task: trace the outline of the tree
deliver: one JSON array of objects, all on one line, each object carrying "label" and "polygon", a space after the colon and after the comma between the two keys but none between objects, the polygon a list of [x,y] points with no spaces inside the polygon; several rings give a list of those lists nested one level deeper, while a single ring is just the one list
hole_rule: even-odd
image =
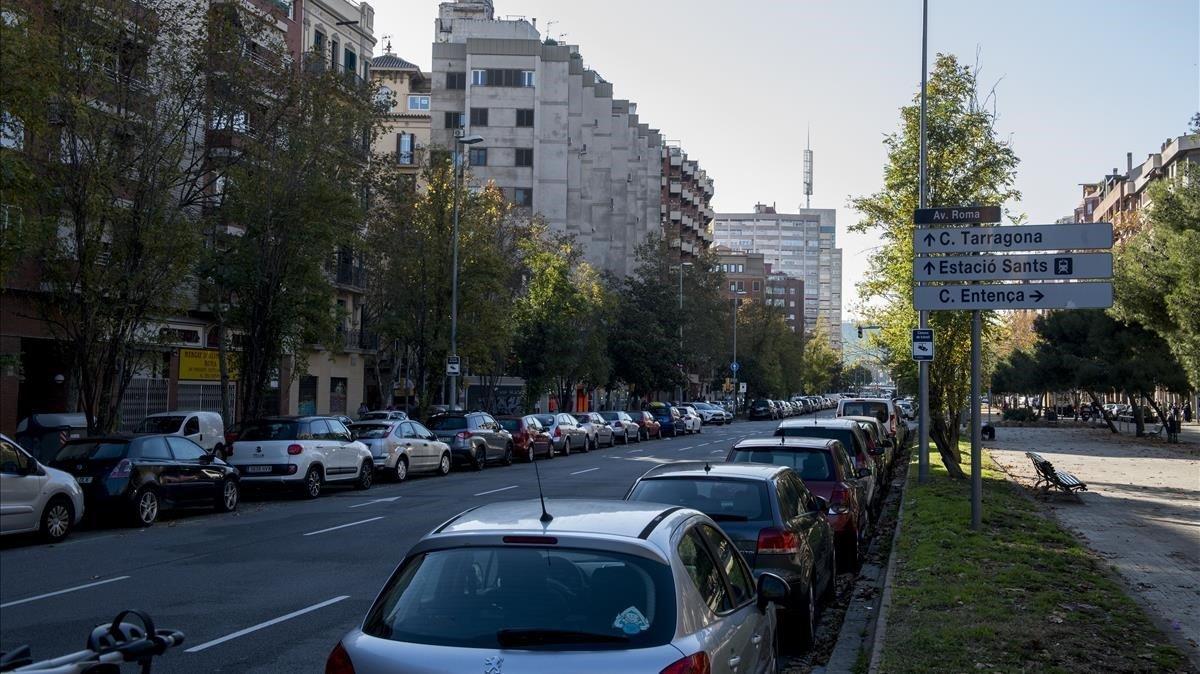
[{"label": "tree", "polygon": [[[667,391],[684,384],[682,372],[675,366],[687,357],[679,351],[679,331],[683,321],[691,321],[687,311],[681,313],[671,309],[678,306],[678,267],[673,273],[670,267],[671,252],[666,240],[653,235],[636,250],[636,263],[632,274],[621,280],[610,280],[609,284],[614,304],[611,314],[611,328],[607,351],[612,367],[611,384],[624,383],[634,395],[645,396],[656,391]],[[685,296],[692,291],[702,303],[706,290],[705,280],[694,267],[685,269]],[[706,327],[697,333],[686,333],[687,343],[696,343],[707,331]],[[700,279],[700,287],[693,288],[688,279]]]},{"label": "tree", "polygon": [[816,331],[803,343],[803,371],[802,384],[799,390],[809,394],[817,394],[831,390],[834,377],[841,365],[838,353],[830,346],[826,332],[825,323],[819,322]]},{"label": "tree", "polygon": [[843,373],[842,380],[846,388],[857,388],[866,386],[872,383],[873,377],[872,371],[861,363],[855,363]]},{"label": "tree", "polygon": [[[898,382],[915,381],[916,367],[907,356],[912,328],[917,327],[917,316],[912,304],[913,213],[918,204],[919,92],[913,103],[901,109],[901,129],[885,138],[888,157],[882,190],[872,195],[852,199],[851,205],[863,215],[853,231],[872,232],[882,240],[881,248],[872,256],[867,276],[858,286],[864,298],[874,300],[865,313],[871,321],[885,327],[870,338],[884,349],[886,362]],[[961,65],[953,55],[938,54],[928,85],[927,98],[928,176],[927,196],[929,205],[1002,204],[1021,195],[1014,187],[1018,160],[1009,143],[998,138],[994,128],[995,115],[979,97],[977,71]],[[967,312],[932,312],[929,325],[934,329],[938,358],[930,365],[930,431],[949,474],[962,478],[958,448],[958,419],[969,395],[969,378],[962,375],[969,370],[971,314]],[[984,339],[994,332],[994,318],[985,313]]]}]

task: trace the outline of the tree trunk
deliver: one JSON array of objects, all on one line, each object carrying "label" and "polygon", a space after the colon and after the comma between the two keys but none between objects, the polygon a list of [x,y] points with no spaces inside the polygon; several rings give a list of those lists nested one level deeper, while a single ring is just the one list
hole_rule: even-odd
[{"label": "tree trunk", "polygon": [[1087,392],[1093,403],[1100,411],[1101,418],[1103,419],[1111,432],[1115,434],[1119,434],[1118,430],[1115,426],[1112,419],[1100,404],[1098,398],[1094,392],[1089,389]]},{"label": "tree trunk", "polygon": [[1143,437],[1145,433],[1145,427],[1141,407],[1127,390],[1125,394],[1128,402],[1132,409],[1135,425],[1136,432],[1135,433],[1136,437]]},{"label": "tree trunk", "polygon": [[[943,463],[951,477],[957,479],[962,479],[966,477],[960,465],[961,455],[958,449],[958,437],[957,410],[951,410],[952,414],[945,418],[938,415],[930,415],[930,436],[934,441]],[[954,423],[946,424],[946,418],[952,419]]]},{"label": "tree trunk", "polygon": [[[1165,412],[1154,399],[1147,395],[1143,391],[1142,396],[1150,405],[1154,409],[1158,416],[1161,424],[1165,425],[1169,423],[1169,418]],[[1167,436],[1171,437],[1168,430]]]},{"label": "tree trunk", "polygon": [[226,334],[223,312],[216,311],[219,370],[219,393],[221,400],[221,415],[224,423],[230,426],[229,389],[229,374],[227,365]]}]

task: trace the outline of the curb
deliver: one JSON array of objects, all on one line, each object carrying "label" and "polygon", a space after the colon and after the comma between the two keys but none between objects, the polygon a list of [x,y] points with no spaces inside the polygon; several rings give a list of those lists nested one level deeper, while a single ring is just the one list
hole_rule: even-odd
[{"label": "curb", "polygon": [[895,526],[886,574],[883,583],[883,589],[877,614],[875,627],[873,631],[873,641],[869,657],[868,674],[876,674],[880,671],[882,651],[886,639],[887,623],[887,616],[891,602],[893,585],[898,556],[897,548],[904,519],[905,508],[907,501],[908,475],[897,514]]}]

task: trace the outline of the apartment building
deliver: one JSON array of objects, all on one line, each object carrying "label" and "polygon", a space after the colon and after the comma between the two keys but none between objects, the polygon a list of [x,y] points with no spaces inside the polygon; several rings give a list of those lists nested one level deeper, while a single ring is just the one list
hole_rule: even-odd
[{"label": "apartment building", "polygon": [[793,332],[801,332],[804,328],[804,284],[803,280],[773,269],[769,262],[765,265],[766,283],[766,300],[767,305],[779,308],[783,314],[787,324]]},{"label": "apartment building", "polygon": [[767,266],[763,254],[728,249],[718,246],[714,250],[717,268],[724,274],[726,283],[722,290],[723,298],[736,301],[739,306],[748,302],[764,302],[766,298],[767,276]]},{"label": "apartment building", "polygon": [[1075,222],[1113,222],[1117,239],[1126,236],[1140,225],[1140,214],[1150,206],[1148,187],[1154,182],[1164,178],[1173,179],[1179,175],[1186,163],[1200,163],[1200,134],[1190,134],[1168,139],[1160,146],[1159,152],[1150,153],[1144,161],[1135,166],[1132,153],[1126,154],[1126,171],[1122,174],[1116,167],[1100,181],[1081,185],[1081,201],[1075,212]]},{"label": "apartment building", "polygon": [[682,261],[693,260],[712,244],[713,236],[709,226],[714,215],[709,203],[714,193],[713,181],[694,159],[690,159],[685,151],[677,143],[669,143],[662,148],[661,210],[663,235]]},{"label": "apartment building", "polygon": [[832,209],[798,209],[798,213],[778,213],[775,207],[759,203],[751,213],[716,213],[712,224],[714,244],[731,250],[760,253],[775,272],[797,278],[803,282],[803,300],[802,311],[805,333],[811,333],[822,323],[834,349],[841,351],[842,251],[836,244],[836,211]]},{"label": "apartment building", "polygon": [[379,86],[378,101],[386,107],[381,123],[382,129],[372,148],[376,154],[390,156],[399,166],[409,168],[414,175],[419,172],[423,157],[429,146],[431,125],[431,94],[429,73],[422,73],[419,67],[393,53],[390,43],[386,46],[384,55],[375,57],[370,62],[370,80]]},{"label": "apartment building", "polygon": [[374,10],[368,3],[349,0],[296,0],[296,4],[302,4],[300,24],[302,29],[301,46],[306,54],[313,53],[318,54],[316,63],[322,63],[360,82],[366,82],[376,42],[373,23]]},{"label": "apartment building", "polygon": [[465,153],[474,182],[496,184],[520,212],[540,215],[554,231],[575,236],[588,263],[618,275],[630,273],[637,246],[661,227],[661,134],[640,120],[635,103],[614,97],[613,85],[585,65],[578,47],[542,39],[534,21],[521,18],[497,20],[491,0],[459,0],[440,4],[432,53],[431,144],[454,148],[456,131],[484,138]]}]

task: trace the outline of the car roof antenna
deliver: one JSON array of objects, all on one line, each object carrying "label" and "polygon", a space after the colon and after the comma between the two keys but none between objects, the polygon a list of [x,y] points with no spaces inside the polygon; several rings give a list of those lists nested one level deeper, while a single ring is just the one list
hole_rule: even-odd
[{"label": "car roof antenna", "polygon": [[711,466],[710,462],[706,459],[704,469],[706,474],[708,474],[711,470]]},{"label": "car roof antenna", "polygon": [[[545,524],[553,520],[553,516],[547,511],[540,477],[540,471],[536,460],[533,461],[534,466],[542,512],[539,520]],[[553,446],[551,446],[551,452],[554,451]]]}]

